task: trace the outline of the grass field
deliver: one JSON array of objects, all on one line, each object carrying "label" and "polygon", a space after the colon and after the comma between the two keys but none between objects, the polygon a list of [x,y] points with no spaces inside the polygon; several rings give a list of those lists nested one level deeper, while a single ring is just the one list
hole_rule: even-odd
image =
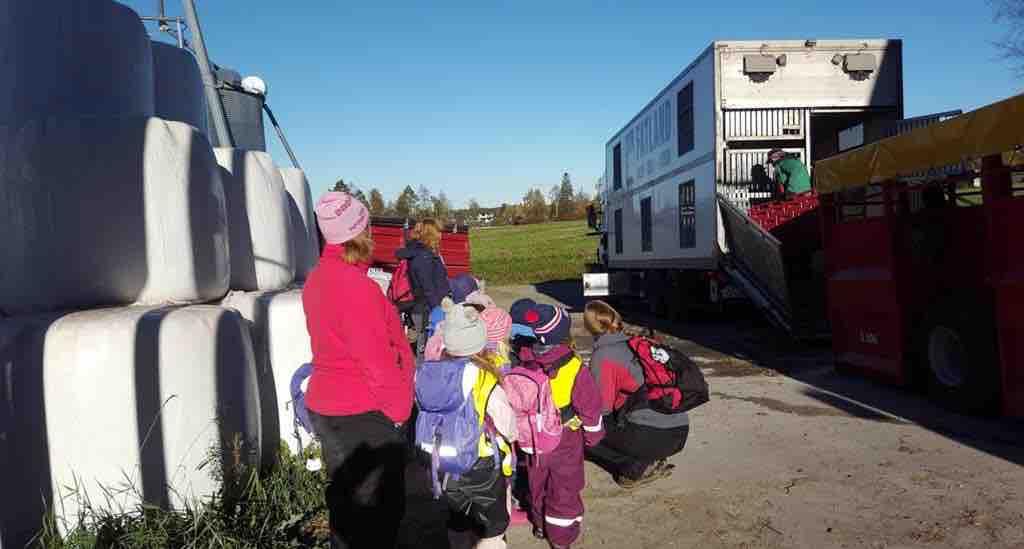
[{"label": "grass field", "polygon": [[590,231],[584,220],[527,225],[476,229],[471,230],[472,268],[474,274],[491,285],[532,284],[546,281],[579,278],[583,272],[585,263],[594,260],[599,237],[586,235]]}]

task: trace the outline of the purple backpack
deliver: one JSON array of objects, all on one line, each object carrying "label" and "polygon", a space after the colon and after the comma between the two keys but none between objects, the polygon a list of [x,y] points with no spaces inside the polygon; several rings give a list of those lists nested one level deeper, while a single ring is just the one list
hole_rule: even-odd
[{"label": "purple backpack", "polygon": [[483,429],[469,392],[464,390],[462,380],[467,361],[463,360],[426,361],[417,368],[415,379],[415,392],[418,414],[416,421],[415,442],[416,446],[431,455],[432,473],[435,495],[439,496],[442,488],[439,481],[442,476],[456,478],[472,469],[479,457],[479,442]]}]

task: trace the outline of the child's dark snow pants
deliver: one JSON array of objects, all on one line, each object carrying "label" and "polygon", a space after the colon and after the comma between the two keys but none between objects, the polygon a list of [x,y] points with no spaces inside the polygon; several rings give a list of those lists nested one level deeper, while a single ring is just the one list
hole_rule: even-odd
[{"label": "child's dark snow pants", "polygon": [[531,505],[531,519],[535,527],[542,528],[551,544],[557,547],[568,547],[578,538],[584,511],[583,501],[581,494],[585,484],[584,461],[584,443],[582,431],[575,431],[564,429],[559,446],[549,454],[529,457],[529,478]]}]

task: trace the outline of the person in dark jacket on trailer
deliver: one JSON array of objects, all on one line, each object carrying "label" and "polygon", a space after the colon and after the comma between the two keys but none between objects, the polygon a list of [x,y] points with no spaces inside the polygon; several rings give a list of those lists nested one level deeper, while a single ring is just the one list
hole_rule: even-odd
[{"label": "person in dark jacket on trailer", "polygon": [[444,298],[450,295],[451,291],[447,270],[440,255],[441,227],[437,221],[428,218],[417,223],[409,234],[409,241],[407,245],[396,252],[396,258],[409,261],[409,274],[415,300],[411,313],[417,336],[417,355],[421,356],[426,342],[428,320],[431,310],[439,306]]},{"label": "person in dark jacket on trailer", "polygon": [[664,460],[683,450],[689,431],[689,419],[686,412],[667,414],[645,407],[630,410],[625,408],[630,394],[638,390],[644,382],[643,370],[628,343],[630,337],[623,333],[623,320],[616,310],[603,301],[591,301],[585,308],[584,325],[595,338],[589,369],[600,389],[606,435],[599,444],[587,449],[587,457],[611,472],[617,484],[625,488],[632,488],[670,475],[674,466]]}]

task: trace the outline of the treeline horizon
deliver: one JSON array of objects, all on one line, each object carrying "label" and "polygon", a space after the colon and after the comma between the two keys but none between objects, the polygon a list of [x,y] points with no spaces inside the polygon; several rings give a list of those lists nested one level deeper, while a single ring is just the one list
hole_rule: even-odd
[{"label": "treeline horizon", "polygon": [[[568,173],[563,173],[560,184],[555,184],[545,192],[538,188],[530,188],[518,203],[503,203],[499,206],[487,207],[481,206],[475,198],[469,198],[467,208],[453,208],[450,200],[443,190],[435,194],[424,184],[415,189],[408,185],[393,200],[386,200],[378,189],[372,188],[366,192],[353,183],[347,183],[341,178],[333,185],[332,190],[350,193],[366,205],[372,216],[417,219],[431,217],[445,223],[456,223],[462,225],[509,225],[585,219],[587,215],[587,207],[593,203],[593,198],[580,186],[575,189]],[[483,223],[480,219],[481,214],[494,217],[492,221]]]}]

